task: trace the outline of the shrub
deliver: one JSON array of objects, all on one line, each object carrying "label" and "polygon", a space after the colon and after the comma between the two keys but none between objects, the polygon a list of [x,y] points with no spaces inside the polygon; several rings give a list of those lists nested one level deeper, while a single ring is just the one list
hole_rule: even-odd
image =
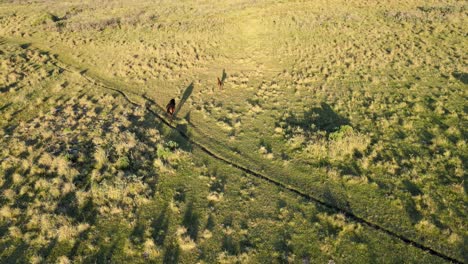
[{"label": "shrub", "polygon": [[99,170],[100,169],[104,166],[106,165],[107,161],[108,161],[106,151],[102,148],[100,147],[96,149],[94,156],[96,160],[95,168]]},{"label": "shrub", "polygon": [[165,147],[161,144],[158,144],[157,149],[157,153],[156,153],[158,158],[164,161],[167,161],[171,153],[169,149]]},{"label": "shrub", "polygon": [[171,140],[170,142],[169,140],[166,144],[167,148],[171,149],[172,150],[176,150],[174,149],[178,148],[178,143]]},{"label": "shrub", "polygon": [[122,170],[128,169],[130,166],[130,161],[128,157],[127,156],[123,156],[119,158],[116,163],[116,168]]},{"label": "shrub", "polygon": [[332,140],[340,140],[346,136],[348,135],[352,135],[354,131],[352,127],[348,125],[343,125],[345,126],[341,126],[338,131],[333,132],[329,134],[329,139]]}]

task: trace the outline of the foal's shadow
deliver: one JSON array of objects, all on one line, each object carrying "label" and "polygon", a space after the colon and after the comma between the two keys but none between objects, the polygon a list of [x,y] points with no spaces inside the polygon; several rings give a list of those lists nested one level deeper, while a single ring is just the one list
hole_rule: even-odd
[{"label": "foal's shadow", "polygon": [[227,75],[225,69],[223,69],[222,75],[221,82],[224,83],[227,77]]}]

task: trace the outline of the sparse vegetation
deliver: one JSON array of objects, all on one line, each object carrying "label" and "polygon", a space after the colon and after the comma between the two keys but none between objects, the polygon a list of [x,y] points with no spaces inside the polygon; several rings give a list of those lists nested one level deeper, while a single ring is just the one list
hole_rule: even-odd
[{"label": "sparse vegetation", "polygon": [[[466,262],[467,213],[466,204],[467,130],[466,3],[462,1],[330,1],[251,1],[238,0],[217,2],[139,1],[107,2],[7,1],[0,4],[0,263],[177,263],[441,263],[447,261],[343,214],[347,212],[461,262]],[[207,154],[200,145],[226,160],[250,169],[338,209],[334,211],[229,165]],[[167,117],[163,108],[173,97],[177,103],[171,124],[191,140],[162,122],[157,115]]]}]

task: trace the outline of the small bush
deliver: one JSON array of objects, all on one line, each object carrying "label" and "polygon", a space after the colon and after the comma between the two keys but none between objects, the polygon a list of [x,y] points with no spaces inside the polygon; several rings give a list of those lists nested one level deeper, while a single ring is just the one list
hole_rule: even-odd
[{"label": "small bush", "polygon": [[344,137],[348,135],[352,135],[354,131],[352,127],[348,125],[343,125],[345,126],[341,126],[338,131],[334,132],[329,134],[329,139],[332,140],[340,140],[344,138]]},{"label": "small bush", "polygon": [[162,145],[163,144],[158,144],[157,149],[157,153],[156,153],[158,158],[164,161],[167,161],[170,155],[171,155],[171,151],[167,148]]},{"label": "small bush", "polygon": [[168,141],[166,144],[166,147],[172,150],[175,150],[179,146],[177,142],[172,141]]},{"label": "small bush", "polygon": [[103,148],[100,148],[96,149],[94,157],[95,157],[96,161],[96,163],[95,168],[99,170],[100,169],[104,167],[108,161],[107,155],[105,150]]},{"label": "small bush", "polygon": [[116,164],[116,168],[122,170],[128,169],[130,166],[130,161],[128,157],[126,156],[122,156],[124,157],[120,157],[117,161]]}]

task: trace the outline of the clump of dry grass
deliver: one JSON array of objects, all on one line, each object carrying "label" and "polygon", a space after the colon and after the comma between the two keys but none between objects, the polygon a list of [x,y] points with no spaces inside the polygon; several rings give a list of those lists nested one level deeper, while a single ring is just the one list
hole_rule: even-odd
[{"label": "clump of dry grass", "polygon": [[99,147],[95,150],[94,155],[94,157],[96,161],[95,168],[99,170],[105,166],[107,164],[108,160],[106,152],[103,148]]}]

